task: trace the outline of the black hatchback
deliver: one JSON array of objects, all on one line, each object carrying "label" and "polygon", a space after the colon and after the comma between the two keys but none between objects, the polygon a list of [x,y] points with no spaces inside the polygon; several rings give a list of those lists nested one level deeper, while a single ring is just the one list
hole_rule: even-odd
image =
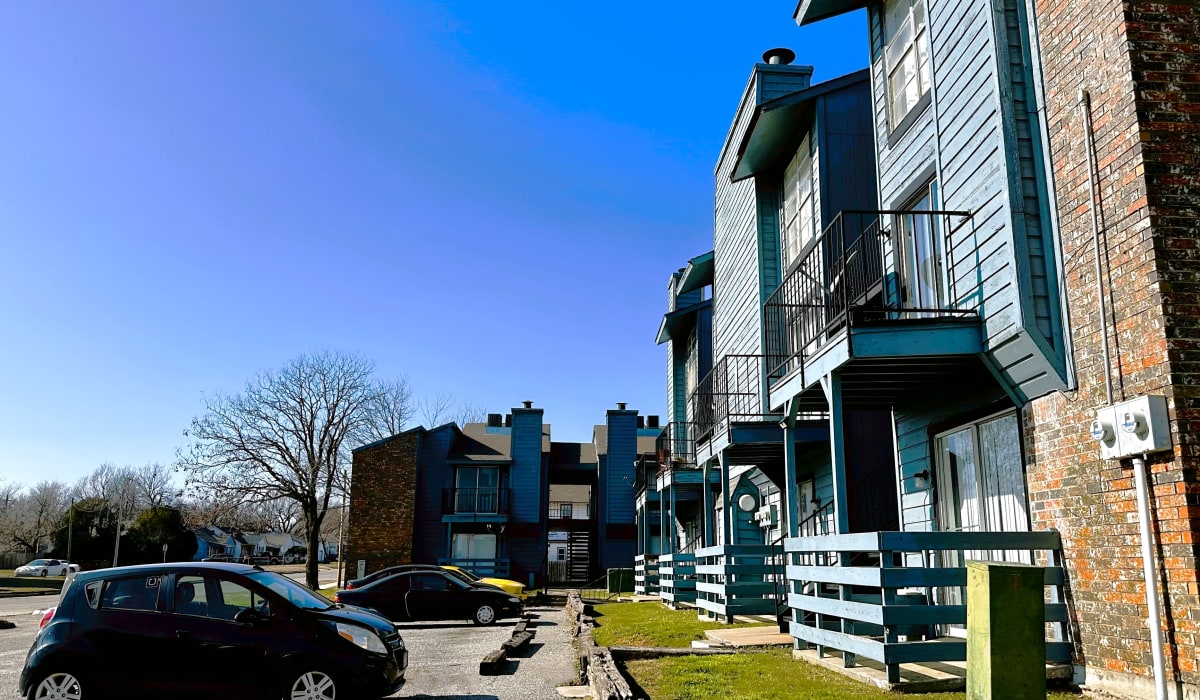
[{"label": "black hatchback", "polygon": [[392,622],[370,612],[333,603],[285,576],[253,566],[223,563],[192,563],[123,567],[80,573],[70,583],[53,615],[39,632],[27,656],[18,689],[31,700],[67,699],[90,700],[114,691],[194,694],[208,698],[229,694],[300,700],[333,700],[338,697],[382,697],[395,691],[403,682],[408,653]]}]

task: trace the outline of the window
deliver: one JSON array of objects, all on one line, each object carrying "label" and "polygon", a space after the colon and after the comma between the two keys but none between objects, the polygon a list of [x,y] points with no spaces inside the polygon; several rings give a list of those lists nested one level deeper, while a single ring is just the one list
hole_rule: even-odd
[{"label": "window", "polygon": [[458,560],[492,560],[496,559],[497,540],[496,535],[481,533],[454,533],[452,547],[452,558]]},{"label": "window", "polygon": [[161,588],[161,577],[157,575],[115,579],[108,581],[105,587],[101,602],[101,607],[107,609],[133,610],[140,611],[155,611],[158,607],[158,599]]},{"label": "window", "polygon": [[938,217],[927,213],[933,210],[937,189],[936,181],[922,188],[916,199],[910,201],[902,210],[908,213],[896,216],[902,240],[900,277],[903,283],[904,307],[916,309],[940,309],[955,301],[947,299],[945,273],[943,262],[945,255],[942,227],[938,225]]},{"label": "window", "polygon": [[895,130],[929,90],[928,34],[923,0],[886,0],[884,6],[883,28],[884,32],[884,60],[887,77],[888,107],[891,128]]},{"label": "window", "polygon": [[456,475],[456,513],[500,513],[499,467],[464,467],[458,469]]},{"label": "window", "polygon": [[806,137],[792,160],[785,169],[784,180],[783,213],[782,262],[785,270],[789,269],[797,260],[802,249],[813,238],[815,231],[813,204],[813,172],[809,138]]},{"label": "window", "polygon": [[418,574],[412,576],[410,583],[412,591],[445,591],[450,589],[450,584],[449,580],[442,576],[429,574]]},{"label": "window", "polygon": [[246,608],[255,608],[264,613],[269,614],[266,600],[245,586],[229,580],[191,575],[185,575],[178,578],[175,585],[174,598],[174,611],[178,614],[232,621],[237,614]]},{"label": "window", "polygon": [[1007,412],[975,423],[965,425],[937,437],[937,480],[940,529],[954,531],[1029,531],[1028,501],[1026,494],[1022,459],[1019,420],[1015,412]]}]

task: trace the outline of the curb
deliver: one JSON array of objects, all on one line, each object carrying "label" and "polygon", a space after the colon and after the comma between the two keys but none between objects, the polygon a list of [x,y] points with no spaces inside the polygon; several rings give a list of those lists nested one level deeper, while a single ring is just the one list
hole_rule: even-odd
[{"label": "curb", "polygon": [[525,616],[515,627],[510,639],[502,643],[501,648],[488,653],[480,663],[479,675],[492,676],[500,674],[507,660],[509,655],[527,647],[536,634],[534,630],[528,630],[529,617]]},{"label": "curb", "polygon": [[592,635],[594,620],[589,614],[590,606],[583,603],[581,598],[577,592],[570,592],[566,607],[567,614],[579,643],[581,681],[591,688],[594,700],[633,700],[635,696],[628,682],[617,667],[610,649],[596,645]]}]

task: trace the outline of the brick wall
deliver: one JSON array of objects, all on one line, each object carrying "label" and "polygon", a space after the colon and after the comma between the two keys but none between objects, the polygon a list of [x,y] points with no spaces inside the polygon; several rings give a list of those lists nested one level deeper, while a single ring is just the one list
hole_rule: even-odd
[{"label": "brick wall", "polygon": [[1086,666],[1089,683],[1151,698],[1151,657],[1131,463],[1101,461],[1088,429],[1093,409],[1106,401],[1083,118],[1076,95],[1081,88],[1090,91],[1100,191],[1102,282],[1111,292],[1109,349],[1116,401],[1142,394],[1166,394],[1171,408],[1175,450],[1152,459],[1153,509],[1158,537],[1169,677],[1193,686],[1199,683],[1200,599],[1197,588],[1197,532],[1200,526],[1200,334],[1200,241],[1196,229],[1200,205],[1200,8],[1195,4],[1157,4],[1111,0],[1035,0],[1046,89],[1046,113],[1063,250],[1065,285],[1078,390],[1034,400],[1026,409],[1029,490],[1035,529],[1056,528],[1062,532],[1080,641],[1080,662]]},{"label": "brick wall", "polygon": [[367,573],[389,566],[412,562],[418,443],[418,432],[409,432],[354,452],[347,544],[347,565],[352,573],[359,559],[367,560]]}]

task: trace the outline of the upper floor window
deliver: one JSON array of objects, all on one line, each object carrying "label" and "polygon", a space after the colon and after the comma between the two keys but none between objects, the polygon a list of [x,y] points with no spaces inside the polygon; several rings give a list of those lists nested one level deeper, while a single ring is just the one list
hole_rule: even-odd
[{"label": "upper floor window", "polygon": [[929,91],[929,80],[928,34],[923,0],[885,0],[883,20],[885,50],[884,55],[888,92],[887,96],[890,125],[893,131]]},{"label": "upper floor window", "polygon": [[794,264],[802,249],[814,237],[815,227],[813,211],[813,172],[809,141],[806,137],[792,160],[785,169],[784,178],[782,254],[784,270]]}]

